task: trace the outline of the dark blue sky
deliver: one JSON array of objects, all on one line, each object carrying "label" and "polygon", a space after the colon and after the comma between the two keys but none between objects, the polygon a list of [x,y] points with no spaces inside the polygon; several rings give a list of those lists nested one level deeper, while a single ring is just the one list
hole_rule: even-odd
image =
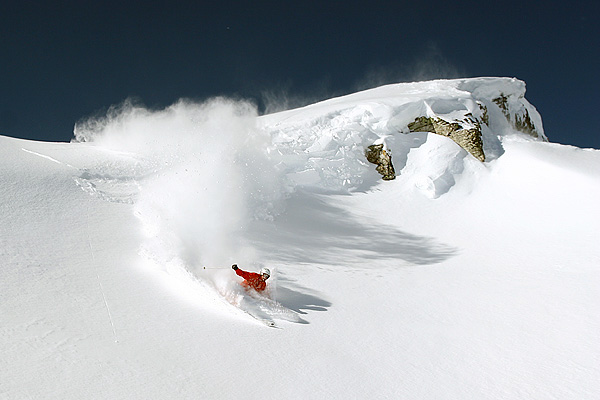
[{"label": "dark blue sky", "polygon": [[251,98],[264,110],[267,98],[283,99],[286,94],[292,107],[386,83],[425,79],[488,76],[516,77],[527,82],[527,98],[541,112],[548,138],[553,142],[600,148],[600,131],[596,123],[599,108],[600,30],[597,20],[600,8],[597,1],[548,2],[526,1],[476,1],[454,2],[432,0],[427,2],[377,1],[355,3],[347,1],[161,1],[48,1],[4,0],[0,5],[0,135],[48,141],[70,141],[74,123],[133,96],[152,109],[164,107],[183,97],[201,100],[218,95]]}]

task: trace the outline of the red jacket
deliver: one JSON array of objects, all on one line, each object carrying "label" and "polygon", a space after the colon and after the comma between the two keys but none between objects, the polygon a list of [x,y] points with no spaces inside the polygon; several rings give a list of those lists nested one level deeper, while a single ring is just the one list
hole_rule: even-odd
[{"label": "red jacket", "polygon": [[259,292],[264,291],[266,287],[266,282],[260,274],[251,272],[244,271],[239,268],[235,270],[236,274],[240,276],[245,279],[242,285],[246,287],[250,287],[254,289]]}]

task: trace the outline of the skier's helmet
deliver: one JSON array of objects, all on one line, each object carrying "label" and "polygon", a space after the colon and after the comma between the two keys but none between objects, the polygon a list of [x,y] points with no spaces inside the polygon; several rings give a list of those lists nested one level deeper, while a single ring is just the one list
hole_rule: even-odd
[{"label": "skier's helmet", "polygon": [[261,275],[266,275],[267,278],[270,277],[270,270],[267,268],[262,268],[260,271]]}]

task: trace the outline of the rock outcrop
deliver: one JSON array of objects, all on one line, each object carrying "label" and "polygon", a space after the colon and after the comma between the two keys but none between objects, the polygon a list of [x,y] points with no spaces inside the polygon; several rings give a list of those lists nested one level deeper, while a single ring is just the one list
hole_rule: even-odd
[{"label": "rock outcrop", "polygon": [[258,127],[271,137],[270,157],[276,160],[292,181],[299,185],[350,190],[370,184],[372,175],[365,173],[375,167],[385,180],[392,180],[398,174],[414,174],[419,187],[430,187],[429,182],[433,182],[435,197],[447,192],[472,157],[481,162],[488,162],[501,157],[504,152],[502,141],[504,136],[521,135],[546,141],[541,117],[536,109],[525,98],[525,83],[515,78],[491,78],[487,77],[392,84],[328,100],[300,108],[259,117]]},{"label": "rock outcrop", "polygon": [[448,137],[454,141],[476,158],[484,163],[485,157],[483,146],[481,127],[480,122],[473,118],[472,114],[467,114],[463,120],[456,120],[449,122],[438,117],[429,117],[421,116],[416,118],[414,122],[408,124],[409,132],[429,132]]},{"label": "rock outcrop", "polygon": [[546,138],[538,133],[535,125],[532,120],[527,108],[522,107],[520,103],[518,103],[519,107],[515,110],[511,110],[511,106],[509,102],[509,97],[502,93],[500,95],[492,100],[500,109],[508,121],[512,125],[514,129],[527,134],[536,138],[541,138],[546,141]]},{"label": "rock outcrop", "polygon": [[365,156],[369,162],[377,165],[376,171],[382,175],[383,180],[392,180],[396,177],[394,168],[392,163],[391,156],[384,148],[384,144],[370,145],[365,152]]}]

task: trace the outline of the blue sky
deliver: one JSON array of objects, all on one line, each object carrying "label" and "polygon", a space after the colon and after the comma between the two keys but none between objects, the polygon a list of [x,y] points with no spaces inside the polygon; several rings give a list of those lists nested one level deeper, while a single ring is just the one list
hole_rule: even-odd
[{"label": "blue sky", "polygon": [[131,97],[151,108],[162,108],[183,97],[200,100],[219,95],[253,99],[261,111],[270,110],[273,101],[296,106],[388,83],[428,79],[485,76],[517,77],[527,83],[527,98],[540,112],[550,141],[600,149],[600,130],[594,122],[599,106],[600,30],[595,20],[600,11],[598,2],[479,1],[451,2],[434,0],[426,2],[374,1],[357,3],[342,1],[264,1],[258,2],[142,1],[20,1],[4,1],[0,6],[0,135],[47,141],[70,141],[74,124],[81,119],[104,112],[109,107]]}]

